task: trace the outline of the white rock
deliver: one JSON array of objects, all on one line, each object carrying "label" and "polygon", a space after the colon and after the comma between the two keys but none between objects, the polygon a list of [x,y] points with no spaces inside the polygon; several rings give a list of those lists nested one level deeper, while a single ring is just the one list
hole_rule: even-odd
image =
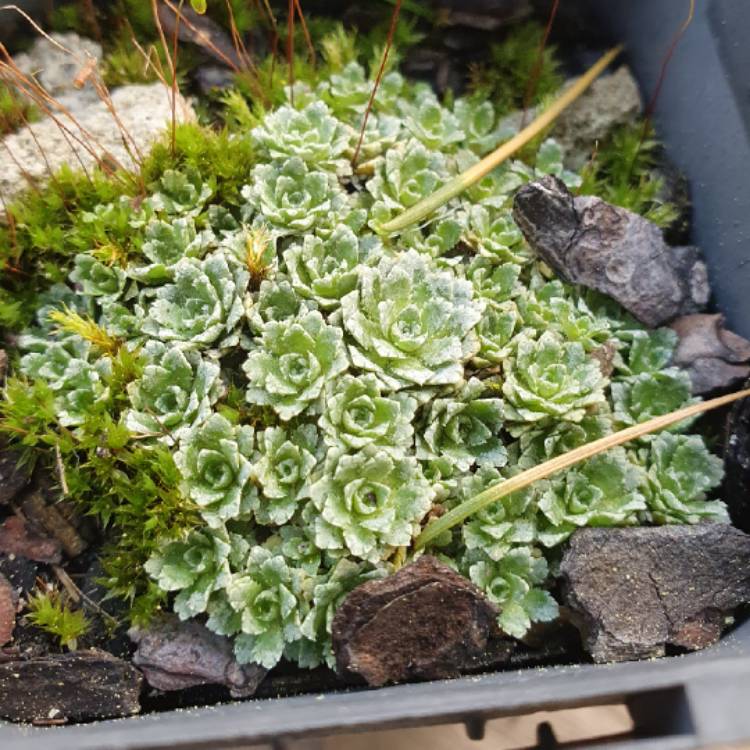
[{"label": "white rock", "polygon": [[[71,131],[65,134],[52,118],[46,118],[6,137],[0,150],[0,191],[6,200],[26,188],[30,179],[41,183],[48,179],[50,171],[56,171],[66,163],[76,168],[83,164],[88,168],[103,157],[129,168],[136,166],[115,119],[103,102],[94,103],[71,111],[80,126],[64,115],[58,115],[58,120]],[[163,134],[171,121],[171,91],[161,83],[144,85],[130,85],[114,89],[111,94],[112,104],[123,127],[141,151],[146,152],[153,141]],[[176,105],[176,117],[178,122],[193,120],[195,116],[189,103],[179,95]],[[88,144],[97,156],[92,155],[78,140]]]}]

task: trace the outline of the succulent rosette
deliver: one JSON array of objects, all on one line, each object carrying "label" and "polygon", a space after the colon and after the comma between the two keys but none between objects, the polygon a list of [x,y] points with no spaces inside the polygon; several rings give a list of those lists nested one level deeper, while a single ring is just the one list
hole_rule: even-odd
[{"label": "succulent rosette", "polygon": [[261,281],[259,292],[255,295],[247,315],[250,325],[255,333],[262,333],[267,323],[272,322],[288,322],[311,309],[311,305],[297,294],[293,287],[287,280],[279,279]]},{"label": "succulent rosette", "polygon": [[316,544],[323,549],[344,549],[357,558],[375,563],[388,557],[395,547],[408,545],[419,528],[419,524],[432,505],[434,490],[422,474],[417,461],[412,457],[396,457],[390,452],[370,446],[354,454],[347,454],[335,449],[329,451],[323,476],[311,486],[311,499],[321,516],[316,523]]},{"label": "succulent rosette", "polygon": [[360,264],[370,261],[380,253],[380,243],[374,236],[359,238],[347,225],[339,225],[327,240],[313,235],[306,235],[301,243],[295,244],[284,251],[284,261],[294,290],[302,297],[314,300],[322,309],[329,310],[339,306],[341,298],[356,288]]},{"label": "succulent rosette", "polygon": [[473,330],[482,315],[483,304],[474,299],[471,284],[456,277],[450,270],[437,270],[425,258],[414,251],[408,251],[393,259],[385,257],[374,267],[362,268],[358,289],[343,297],[341,311],[343,323],[353,341],[349,348],[353,366],[375,373],[386,386],[395,390],[411,385],[442,385],[459,383],[463,376],[463,363],[477,351],[478,342]]},{"label": "succulent rosette", "polygon": [[405,125],[412,135],[430,149],[452,150],[467,137],[454,113],[442,106],[430,88],[426,84],[416,90],[412,101],[403,101],[401,105],[401,112],[404,117]]},{"label": "succulent rosette", "polygon": [[248,272],[242,268],[230,266],[221,254],[214,254],[203,260],[188,258],[180,260],[174,267],[174,282],[156,288],[152,298],[150,291],[142,292],[140,304],[145,313],[143,331],[150,337],[163,341],[174,341],[185,348],[206,349],[212,348],[219,349],[236,345],[239,340],[239,326],[244,315],[244,294],[249,278]]},{"label": "succulent rosette", "polygon": [[159,182],[159,190],[149,198],[149,207],[155,211],[174,217],[179,216],[187,216],[194,217],[200,214],[213,192],[210,186],[204,183],[199,173],[195,170],[180,171],[169,169],[164,172]]},{"label": "succulent rosette", "polygon": [[319,421],[326,444],[331,447],[338,447],[346,451],[356,451],[368,445],[378,446],[386,450],[403,452],[409,449],[413,442],[413,430],[412,423],[417,407],[417,400],[403,393],[385,394],[378,380],[373,374],[357,376],[345,375],[333,382],[326,395],[325,407]]},{"label": "succulent rosette", "polygon": [[127,388],[132,408],[125,413],[125,426],[135,433],[158,436],[168,445],[174,444],[186,430],[210,416],[212,406],[218,399],[222,389],[219,364],[204,358],[199,352],[185,351],[174,345],[170,346],[159,341],[149,340],[143,348],[142,355],[147,363],[140,378],[130,383]]},{"label": "succulent rosette", "polygon": [[431,404],[424,429],[419,432],[416,455],[421,460],[443,458],[453,463],[459,471],[466,472],[473,466],[503,466],[507,461],[507,452],[499,434],[503,423],[503,404],[501,399],[488,397],[485,385],[478,379],[472,378],[452,398],[436,398]]},{"label": "succulent rosette", "polygon": [[[350,118],[360,117],[370,97],[374,81],[367,79],[364,68],[357,62],[348,62],[340,71],[333,73],[327,81],[321,82],[318,90],[324,100],[335,114],[342,118]],[[376,111],[392,111],[395,104],[404,87],[404,80],[400,73],[393,71],[383,76],[374,105]]]},{"label": "succulent rosette", "polygon": [[556,619],[560,610],[550,592],[540,588],[546,581],[549,571],[547,561],[536,548],[524,546],[513,549],[497,561],[486,558],[471,562],[474,555],[469,553],[466,563],[469,577],[500,610],[498,625],[508,635],[521,638],[534,622],[546,622]]},{"label": "succulent rosette", "polygon": [[250,136],[254,143],[271,159],[285,160],[291,157],[298,157],[308,165],[344,174],[351,173],[351,167],[344,155],[354,132],[333,116],[325,103],[319,101],[309,104],[300,110],[287,106],[282,106],[267,116],[260,125],[252,130]]},{"label": "succulent rosette", "polygon": [[479,349],[473,360],[480,366],[501,364],[511,355],[514,350],[516,334],[520,333],[522,322],[517,306],[512,300],[502,303],[488,305],[476,329],[476,333],[479,341]]},{"label": "succulent rosette", "polygon": [[513,220],[509,211],[495,209],[479,204],[470,206],[468,213],[468,224],[466,232],[466,240],[472,247],[476,247],[480,255],[496,263],[510,263],[522,265],[527,264],[531,261],[533,256],[524,241],[523,236]]},{"label": "succulent rosette", "polygon": [[681,523],[697,523],[704,520],[727,521],[727,509],[721,501],[707,501],[707,494],[719,485],[723,477],[723,464],[720,458],[710,453],[700,437],[693,435],[676,435],[664,432],[659,434],[648,447],[639,451],[643,459],[646,477],[643,487],[650,520],[660,524]]},{"label": "succulent rosette", "polygon": [[557,545],[566,539],[578,528],[585,526],[615,526],[632,525],[638,523],[638,513],[646,508],[645,500],[640,490],[642,475],[638,468],[628,461],[623,449],[616,449],[596,456],[550,481],[546,489],[542,492],[538,503],[541,514],[538,535],[539,541],[547,546]]},{"label": "succulent rosette", "polygon": [[346,370],[349,363],[341,329],[326,324],[320,313],[313,311],[291,320],[281,322],[271,321],[265,326],[258,347],[249,353],[243,369],[248,378],[247,399],[251,403],[271,406],[282,420],[287,421],[309,407],[319,408],[325,382]]},{"label": "succulent rosette", "polygon": [[[376,161],[374,175],[366,184],[366,188],[373,198],[375,202],[371,209],[370,225],[377,231],[380,225],[392,218],[396,213],[412,206],[435,191],[449,177],[445,157],[439,152],[431,151],[416,139],[410,139],[397,144]],[[438,215],[446,212],[439,210]]]},{"label": "succulent rosette", "polygon": [[600,405],[605,401],[604,388],[607,382],[601,372],[599,364],[588,356],[578,342],[566,342],[553,332],[544,332],[537,341],[523,334],[519,334],[515,358],[508,362],[507,373],[502,388],[505,404],[505,413],[508,420],[516,423],[514,431],[521,432],[526,427],[544,420],[554,419],[577,422],[583,418],[588,408]]},{"label": "succulent rosette", "polygon": [[145,569],[163,591],[170,592],[178,592],[173,605],[173,609],[181,619],[189,619],[206,611],[212,594],[222,589],[229,581],[230,574],[229,559],[231,548],[229,536],[223,528],[219,528],[214,531],[193,531],[185,541],[175,541],[167,544],[164,550],[151,557],[145,564]]},{"label": "succulent rosette", "polygon": [[275,554],[261,546],[255,546],[250,550],[245,569],[233,575],[226,588],[229,604],[239,615],[240,633],[235,640],[235,654],[240,663],[254,662],[270,669],[280,660],[286,645],[300,638],[301,621],[306,608],[302,593],[304,575],[301,571],[289,566],[282,555]]},{"label": "succulent rosette", "polygon": [[184,433],[174,458],[183,479],[185,493],[199,506],[201,513],[210,527],[217,527],[228,520],[248,517],[258,504],[257,491],[252,481],[252,461],[254,449],[254,432],[253,427],[232,425],[224,416],[216,413],[204,422],[196,425]]},{"label": "succulent rosette", "polygon": [[[622,425],[631,425],[646,421],[651,418],[669,413],[699,400],[691,397],[692,386],[690,376],[686,371],[675,368],[669,368],[653,373],[643,373],[617,381],[612,383],[612,396],[615,421]],[[687,422],[682,422],[668,429],[678,431],[685,428]]]},{"label": "succulent rosette", "polygon": [[309,497],[311,477],[320,457],[318,433],[314,425],[304,424],[291,429],[280,427],[269,427],[256,435],[259,455],[253,466],[253,477],[262,490],[255,514],[260,523],[282,525],[291,519],[302,499]]},{"label": "succulent rosette", "polygon": [[250,184],[243,188],[242,194],[252,208],[256,208],[261,221],[269,226],[277,236],[306,233],[314,229],[322,233],[329,233],[339,223],[353,223],[356,227],[364,221],[363,211],[353,207],[332,173],[309,168],[301,158],[295,156],[285,160],[268,164],[259,164],[253,170]]},{"label": "succulent rosette", "polygon": [[[462,537],[467,550],[480,550],[494,561],[499,561],[516,547],[533,543],[536,537],[535,504],[535,492],[532,487],[514,493],[485,507],[468,519],[461,528]],[[454,501],[468,500],[490,487],[503,481],[504,478],[496,468],[488,466],[482,466],[475,473],[466,475],[459,479]]]},{"label": "succulent rosette", "polygon": [[70,275],[70,280],[75,284],[79,284],[83,294],[95,297],[112,300],[118,298],[123,294],[127,280],[125,272],[116,265],[108,265],[97,260],[90,255],[80,254],[75,257],[73,270]]}]

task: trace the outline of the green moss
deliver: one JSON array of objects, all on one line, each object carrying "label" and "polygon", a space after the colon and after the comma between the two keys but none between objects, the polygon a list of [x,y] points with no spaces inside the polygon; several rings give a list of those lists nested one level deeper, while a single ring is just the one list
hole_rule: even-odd
[{"label": "green moss", "polygon": [[0,81],[0,138],[22,127],[29,122],[33,122],[39,119],[39,110],[28,102],[24,100],[6,84]]},{"label": "green moss", "polygon": [[[493,45],[491,49],[491,62],[473,67],[471,78],[471,88],[475,95],[481,98],[490,99],[501,112],[509,112],[523,107],[526,91],[537,64],[540,45],[545,31],[539,23],[531,22],[512,29],[503,41]],[[556,55],[556,47],[548,44],[544,50],[540,69],[530,105],[534,106],[561,86],[563,80]]]},{"label": "green moss", "polygon": [[17,376],[8,379],[0,406],[0,435],[22,452],[22,463],[30,469],[37,463],[50,464],[52,448],[59,451],[69,495],[83,513],[94,517],[106,531],[110,542],[106,544],[102,556],[104,582],[110,593],[131,603],[133,618],[141,621],[154,612],[163,598],[142,570],[146,560],[168,541],[179,538],[198,524],[199,518],[193,506],[178,489],[180,477],[169,449],[160,445],[145,446],[132,439],[121,421],[122,412],[129,404],[125,386],[141,373],[140,356],[122,347],[112,359],[112,372],[108,380],[108,396],[96,405],[83,425],[73,431],[61,425],[55,416],[54,392],[42,382],[30,382]]},{"label": "green moss", "polygon": [[609,202],[640,214],[663,227],[669,226],[678,216],[678,208],[662,199],[663,181],[654,171],[659,144],[654,138],[651,128],[644,130],[643,121],[616,128],[607,139],[601,143],[590,163],[582,170],[583,182],[579,192],[583,194],[598,195]]},{"label": "green moss", "polygon": [[60,594],[55,591],[39,591],[28,598],[27,606],[29,611],[25,618],[30,622],[58,640],[60,646],[72,650],[76,649],[78,639],[87,633],[90,628],[90,623],[83,610],[73,610],[63,600]]}]

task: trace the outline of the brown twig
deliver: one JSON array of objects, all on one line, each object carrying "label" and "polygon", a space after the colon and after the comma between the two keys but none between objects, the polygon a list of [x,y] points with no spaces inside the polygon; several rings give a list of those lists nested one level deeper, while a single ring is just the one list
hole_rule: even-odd
[{"label": "brown twig", "polygon": [[401,7],[402,0],[396,0],[387,37],[386,44],[373,88],[365,111],[357,145],[351,163],[353,168],[355,168],[361,149],[369,116],[386,67],[387,61],[393,41]]}]

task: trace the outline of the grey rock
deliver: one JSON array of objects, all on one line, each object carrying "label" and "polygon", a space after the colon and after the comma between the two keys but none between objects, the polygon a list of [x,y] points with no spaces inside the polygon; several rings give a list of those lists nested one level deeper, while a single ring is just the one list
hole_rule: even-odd
[{"label": "grey rock", "polygon": [[129,633],[131,640],[138,645],[133,657],[133,663],[141,670],[150,686],[163,691],[179,690],[200,685],[216,684],[228,687],[233,698],[252,696],[267,673],[266,669],[256,664],[241,665],[235,660],[231,640],[213,633],[200,623],[195,621],[182,622],[176,616],[170,615],[159,620],[146,629],[131,629]]},{"label": "grey rock", "polygon": [[750,600],[750,537],[730,524],[708,524],[693,526],[672,526],[613,529],[581,529],[573,535],[560,566],[565,604],[581,633],[585,648],[597,662],[614,662],[663,656],[668,644],[696,651],[717,641],[736,607]]},{"label": "grey rock", "polygon": [[679,317],[669,325],[678,334],[679,340],[673,359],[673,363],[689,372],[692,384],[692,392],[697,395],[701,395],[739,385],[750,376],[750,341],[724,328],[724,317],[719,314],[696,314]]},{"label": "grey rock", "polygon": [[0,664],[0,717],[16,722],[59,723],[64,720],[79,721],[129,716],[140,712],[139,698],[142,681],[140,673],[130,664],[103,651],[89,650],[29,658],[13,658]]},{"label": "grey rock", "polygon": [[473,584],[436,559],[425,555],[387,578],[364,583],[350,592],[336,612],[332,625],[333,644],[339,674],[343,676],[360,675],[372,686],[412,679],[436,679],[457,676],[463,667],[484,651],[489,637],[495,626],[497,610]]},{"label": "grey rock", "polygon": [[[129,135],[127,147],[121,131],[105,103],[86,104],[71,110],[78,124],[58,113],[58,118],[71,133],[64,133],[51,117],[46,118],[6,137],[3,144],[8,147],[0,150],[0,192],[8,199],[28,187],[28,182],[43,183],[49,178],[49,170],[56,171],[66,163],[77,169],[82,164],[90,168],[98,161],[119,163],[128,168],[135,168],[138,150],[145,153],[155,140],[164,134],[171,119],[171,91],[161,83],[145,85],[129,85],[112,90],[111,102],[125,130]],[[194,114],[185,98],[179,97],[176,106],[177,121],[193,120]],[[93,154],[78,141],[87,142]]]},{"label": "grey rock", "polygon": [[592,196],[574,197],[557,177],[546,176],[521,188],[514,199],[513,217],[533,250],[561,276],[570,282],[594,289],[613,298],[647,326],[658,326],[680,315],[699,311],[707,302],[710,293],[705,265],[694,247],[670,248],[665,242],[660,229],[645,218]]},{"label": "grey rock", "polygon": [[583,95],[567,108],[556,121],[552,135],[564,147],[566,166],[577,171],[590,159],[592,148],[596,142],[605,138],[615,127],[632,121],[640,113],[642,105],[638,86],[627,66],[621,66],[612,74],[598,78]]},{"label": "grey rock", "polygon": [[67,95],[72,95],[65,100],[66,106],[82,106],[85,102],[94,103],[98,100],[96,92],[89,81],[81,89],[74,85],[77,75],[89,59],[102,60],[102,48],[98,43],[74,33],[53,33],[49,34],[50,39],[42,37],[37,38],[29,50],[14,57],[15,64],[24,74],[35,77],[48,93],[59,99]]}]

